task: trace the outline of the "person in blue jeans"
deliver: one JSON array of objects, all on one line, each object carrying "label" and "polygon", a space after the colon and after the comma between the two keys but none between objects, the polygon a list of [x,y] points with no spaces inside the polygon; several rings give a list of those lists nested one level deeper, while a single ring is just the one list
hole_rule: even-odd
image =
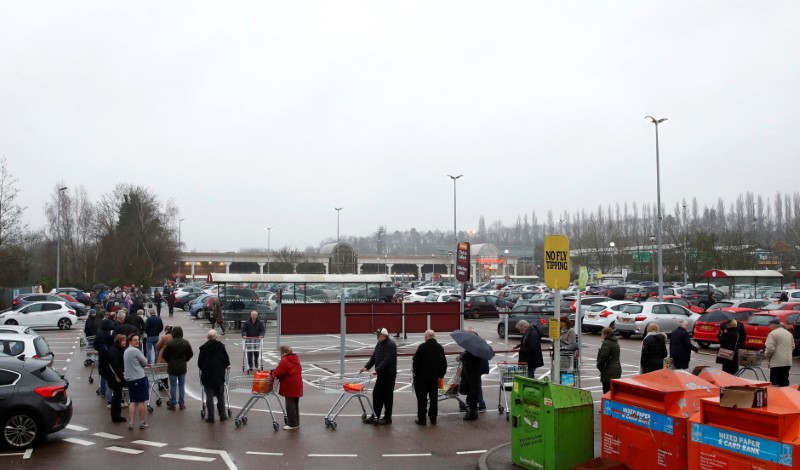
[{"label": "person in blue jeans", "polygon": [[175,326],[172,331],[173,338],[167,345],[164,350],[163,357],[167,364],[167,369],[170,385],[170,400],[167,407],[170,410],[175,410],[177,404],[180,410],[185,410],[185,377],[187,370],[187,363],[193,356],[193,351],[189,342],[183,338],[183,332],[181,327]]},{"label": "person in blue jeans", "polygon": [[145,322],[144,331],[146,335],[146,355],[148,364],[153,364],[157,359],[157,352],[154,359],[154,355],[155,347],[159,340],[159,336],[164,327],[161,318],[157,316],[156,312],[153,308],[150,312],[150,315]]}]

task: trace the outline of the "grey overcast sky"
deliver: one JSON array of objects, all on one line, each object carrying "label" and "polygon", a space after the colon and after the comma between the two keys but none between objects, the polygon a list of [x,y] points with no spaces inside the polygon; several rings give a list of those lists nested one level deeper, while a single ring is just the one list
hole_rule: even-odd
[{"label": "grey overcast sky", "polygon": [[656,202],[655,131],[644,115],[670,118],[660,126],[662,199],[669,211],[681,198],[697,198],[702,206],[749,191],[768,197],[797,190],[797,114],[800,102],[800,1],[782,1],[412,1],[35,1],[0,1],[0,150],[18,181],[27,220],[33,229],[45,225],[43,207],[60,180],[70,187],[85,185],[93,201],[121,182],[145,185],[180,208],[186,249],[232,251],[244,247],[267,247],[265,227],[272,226],[272,249],[289,245],[302,249],[336,235],[336,206],[341,208],[341,235],[367,235],[383,224],[393,230],[453,229],[453,185],[446,174],[464,174],[458,185],[458,230],[477,229],[479,217],[511,224],[522,214],[587,210],[619,202]]}]

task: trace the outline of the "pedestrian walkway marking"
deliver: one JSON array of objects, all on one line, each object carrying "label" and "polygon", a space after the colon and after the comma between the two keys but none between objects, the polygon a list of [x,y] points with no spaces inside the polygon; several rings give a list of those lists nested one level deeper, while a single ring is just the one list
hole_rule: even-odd
[{"label": "pedestrian walkway marking", "polygon": [[77,425],[69,424],[65,427],[68,429],[76,431],[86,431],[89,429],[88,428]]},{"label": "pedestrian walkway marking", "polygon": [[428,457],[432,455],[431,453],[410,453],[406,454],[382,454],[382,457]]},{"label": "pedestrian walkway marking", "polygon": [[33,450],[33,448],[30,448],[26,450],[23,456],[23,459],[28,459],[31,457]]},{"label": "pedestrian walkway marking", "polygon": [[282,456],[285,454],[281,453],[280,453],[260,452],[256,451],[247,451],[246,454],[254,455],[273,456]]},{"label": "pedestrian walkway marking", "polygon": [[102,432],[92,433],[93,436],[110,439],[121,439],[124,437],[118,435]]},{"label": "pedestrian walkway marking", "polygon": [[144,452],[143,450],[133,449],[123,447],[115,446],[109,446],[111,447],[106,447],[107,450],[124,453],[137,455],[140,454]]},{"label": "pedestrian walkway marking", "polygon": [[171,454],[163,454],[159,455],[159,457],[175,459],[194,461],[205,462],[211,462],[217,459],[214,458],[181,454]]},{"label": "pedestrian walkway marking", "polygon": [[233,461],[227,451],[223,450],[207,449],[203,448],[189,447],[185,447],[180,449],[180,450],[189,452],[208,453],[218,454],[220,457],[230,470],[235,470],[238,468]]},{"label": "pedestrian walkway marking", "polygon": [[76,438],[65,438],[64,441],[68,442],[85,446],[93,445],[96,443],[89,441],[85,440]]},{"label": "pedestrian walkway marking", "polygon": [[150,446],[157,447],[163,447],[169,445],[166,443],[156,442],[152,441],[142,440],[137,440],[132,442],[132,444],[137,444]]},{"label": "pedestrian walkway marking", "polygon": [[308,457],[324,457],[322,458],[329,457],[348,457],[353,458],[358,457],[358,454],[308,454]]},{"label": "pedestrian walkway marking", "polygon": [[455,453],[458,455],[479,454],[482,454],[486,452],[486,450],[475,450],[471,451],[459,451]]}]

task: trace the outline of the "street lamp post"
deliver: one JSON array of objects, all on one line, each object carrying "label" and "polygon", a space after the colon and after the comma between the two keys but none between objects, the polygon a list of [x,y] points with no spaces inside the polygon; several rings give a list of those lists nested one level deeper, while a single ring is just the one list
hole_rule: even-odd
[{"label": "street lamp post", "polygon": [[688,276],[687,253],[687,248],[688,226],[686,212],[687,204],[684,203],[682,206],[683,208],[684,230],[683,254],[684,262],[684,285],[688,284]]},{"label": "street lamp post", "polygon": [[432,260],[432,264],[431,283],[432,283],[432,285],[435,280],[435,254],[431,254]]},{"label": "street lamp post", "polygon": [[57,250],[56,283],[56,293],[60,287],[60,248],[61,244],[60,227],[60,214],[62,202],[62,194],[67,188],[66,186],[58,188],[57,209]]},{"label": "street lamp post", "polygon": [[658,283],[659,301],[663,301],[663,269],[662,246],[662,222],[661,203],[660,180],[660,163],[659,148],[658,125],[668,119],[666,118],[657,119],[651,116],[646,116],[645,119],[649,119],[654,124],[655,128],[656,156],[657,178],[657,234],[658,266]]},{"label": "street lamp post", "polygon": [[[453,259],[453,263],[454,269],[457,264],[457,260],[456,260],[458,244],[457,227],[456,221],[457,221],[456,214],[457,216],[456,193],[456,186],[457,180],[461,178],[464,175],[451,176],[453,175],[447,175],[453,182],[453,187],[454,215],[454,238]],[[455,273],[453,271],[453,285],[457,284],[456,283]]]},{"label": "street lamp post", "polygon": [[267,264],[268,270],[267,274],[270,274],[270,253],[271,235],[271,231],[272,227],[267,227],[264,229],[268,231],[268,236],[267,257]]},{"label": "street lamp post", "polygon": [[611,260],[611,264],[609,272],[613,272],[614,264],[614,250],[615,244],[613,241],[609,243],[610,248]]},{"label": "street lamp post", "polygon": [[650,253],[651,265],[651,278],[654,282],[655,280],[654,265],[653,261],[652,252],[652,244],[655,243],[656,238],[652,233],[649,237],[651,244],[649,252]]},{"label": "street lamp post", "polygon": [[340,212],[343,208],[344,207],[335,207],[335,209],[337,212],[337,244],[338,244],[340,240],[339,233],[339,224],[340,218],[339,220]]},{"label": "street lamp post", "polygon": [[507,264],[509,251],[510,250],[506,249],[504,251],[504,261],[503,265],[504,269],[504,277],[508,276],[508,268],[507,270],[508,262]]}]

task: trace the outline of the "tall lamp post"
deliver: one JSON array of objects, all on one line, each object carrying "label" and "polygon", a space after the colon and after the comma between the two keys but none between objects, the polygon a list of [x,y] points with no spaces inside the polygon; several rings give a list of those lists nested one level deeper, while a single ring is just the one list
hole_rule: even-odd
[{"label": "tall lamp post", "polygon": [[267,257],[267,264],[268,270],[267,274],[270,274],[270,253],[271,233],[272,227],[267,227],[264,229],[268,231],[268,236]]},{"label": "tall lamp post", "polygon": [[432,267],[431,280],[431,284],[432,286],[435,280],[435,254],[431,254],[432,260]]},{"label": "tall lamp post", "polygon": [[614,250],[615,244],[613,241],[609,243],[611,258],[611,264],[609,272],[613,272],[614,264]]},{"label": "tall lamp post", "polygon": [[[455,176],[451,175],[447,175],[453,182],[453,187],[454,217],[454,237],[453,258],[453,262],[454,270],[457,263],[456,257],[457,255],[458,242],[456,218],[457,213],[456,196],[456,186],[457,180],[461,178],[464,175],[459,175]],[[453,285],[457,284],[456,283],[455,274],[453,277]]]},{"label": "tall lamp post", "polygon": [[67,188],[66,186],[58,188],[57,209],[57,255],[56,278],[56,293],[60,287],[60,248],[61,244],[60,227],[60,214],[62,202],[62,194]]},{"label": "tall lamp post", "polygon": [[649,119],[654,125],[655,129],[656,157],[657,177],[657,233],[658,279],[658,283],[659,301],[663,301],[663,269],[662,246],[662,222],[661,203],[660,180],[659,142],[658,131],[658,125],[668,119],[666,118],[657,119],[651,116],[646,116],[645,119]]},{"label": "tall lamp post", "polygon": [[340,217],[339,219],[340,213],[340,211],[344,208],[342,207],[335,207],[335,209],[337,212],[337,244],[338,244],[340,240],[339,233],[339,225]]},{"label": "tall lamp post", "polygon": [[685,202],[682,206],[683,208],[684,230],[683,252],[684,264],[684,285],[688,284],[688,276],[687,253],[687,247],[688,227],[686,211],[687,205]]},{"label": "tall lamp post", "polygon": [[651,263],[651,278],[654,282],[655,279],[654,266],[652,255],[652,244],[655,243],[656,238],[652,233],[649,237],[651,244],[649,252],[650,253]]}]

